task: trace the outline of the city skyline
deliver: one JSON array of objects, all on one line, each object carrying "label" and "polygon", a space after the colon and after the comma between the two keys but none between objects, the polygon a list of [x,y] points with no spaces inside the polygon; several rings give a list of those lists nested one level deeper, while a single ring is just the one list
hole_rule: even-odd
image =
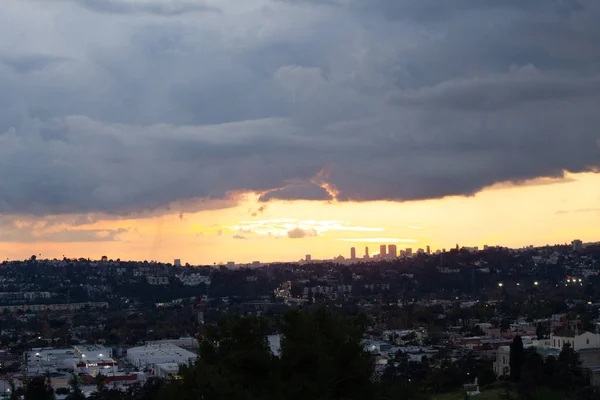
[{"label": "city skyline", "polygon": [[[195,264],[225,263],[232,260],[241,263],[287,261],[296,261],[306,253],[317,259],[324,259],[348,252],[349,247],[354,246],[361,255],[366,245],[373,251],[381,244],[395,244],[399,248],[453,248],[457,242],[466,247],[492,244],[515,248],[531,245],[570,243],[575,237],[589,243],[598,239],[593,225],[600,222],[600,212],[593,210],[594,196],[600,197],[600,181],[595,174],[569,176],[563,183],[536,182],[524,186],[491,188],[475,196],[406,203],[355,203],[333,204],[325,202],[270,202],[265,204],[248,200],[236,208],[129,219],[104,219],[94,215],[36,218],[4,216],[0,218],[20,234],[27,231],[24,244],[16,241],[0,243],[0,249],[3,259],[24,259],[35,253],[50,258],[75,257],[98,258],[107,254],[114,258],[171,262],[176,258]],[[512,204],[533,202],[538,198],[552,199],[558,195],[556,201],[547,200],[537,208],[533,216],[528,208],[520,212]],[[354,224],[341,218],[375,209],[380,211],[354,219]],[[398,224],[390,227],[388,213],[398,213]],[[439,224],[439,218],[450,213],[455,217],[445,225]],[[491,200],[496,204],[495,211],[498,217],[491,215],[487,205]],[[69,238],[61,230],[77,222]],[[90,235],[92,241],[72,241],[79,235]],[[57,241],[31,240],[31,230],[37,238],[52,237]],[[483,226],[478,223],[483,219],[496,222]],[[109,235],[120,230],[115,237],[99,237],[95,235]],[[426,225],[423,221],[428,214],[431,218]],[[331,221],[332,215],[341,219]],[[217,223],[228,219],[231,223]],[[475,236],[471,229],[479,229]],[[253,215],[262,206],[263,211]]]},{"label": "city skyline", "polygon": [[600,220],[600,112],[600,51],[597,43],[600,2],[461,2],[460,10],[430,1],[402,0],[382,1],[174,0],[111,0],[107,2],[2,0],[0,8],[0,130],[0,258],[22,259],[38,253],[51,258],[110,256],[117,259],[174,261],[175,257],[191,264],[263,261],[294,261],[310,253],[316,260],[346,253],[349,245],[362,255],[364,247],[382,244],[414,248],[452,248],[457,243],[469,247],[492,243],[508,247],[595,240]]}]

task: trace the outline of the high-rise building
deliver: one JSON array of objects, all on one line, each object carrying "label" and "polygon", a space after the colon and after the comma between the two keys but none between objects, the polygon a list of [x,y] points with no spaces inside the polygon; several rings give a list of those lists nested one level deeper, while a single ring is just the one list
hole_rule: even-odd
[{"label": "high-rise building", "polygon": [[350,249],[351,257],[349,257],[353,260],[357,259],[356,258],[356,251],[355,247],[353,247]]},{"label": "high-rise building", "polygon": [[380,255],[379,253],[380,258],[385,258],[387,254],[386,249],[386,245],[384,244],[382,245],[380,245]]},{"label": "high-rise building", "polygon": [[179,259],[174,259],[174,266],[180,267],[181,265],[181,260]]},{"label": "high-rise building", "polygon": [[456,244],[456,250],[459,251],[459,244]]},{"label": "high-rise building", "polygon": [[367,259],[369,259],[369,250],[368,246],[366,247],[365,248],[365,254],[364,258]]},{"label": "high-rise building", "polygon": [[426,248],[426,252],[429,256],[431,253],[431,249],[429,245],[428,244]]},{"label": "high-rise building", "polygon": [[307,262],[311,262],[312,258],[310,254],[306,254],[305,261]]},{"label": "high-rise building", "polygon": [[406,256],[411,256],[412,254],[412,248],[406,248],[405,251]]},{"label": "high-rise building", "polygon": [[574,251],[581,251],[583,248],[583,243],[581,240],[577,239],[572,241],[572,246]]},{"label": "high-rise building", "polygon": [[391,245],[388,245],[388,256],[391,258],[396,258],[397,256],[397,246],[393,244],[389,244]]}]

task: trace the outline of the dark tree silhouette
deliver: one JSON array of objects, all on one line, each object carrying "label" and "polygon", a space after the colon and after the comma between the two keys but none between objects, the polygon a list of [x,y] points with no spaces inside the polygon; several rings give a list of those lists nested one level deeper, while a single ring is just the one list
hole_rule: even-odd
[{"label": "dark tree silhouette", "polygon": [[362,340],[366,325],[358,318],[347,319],[322,309],[314,311],[293,311],[286,314],[280,324],[282,339],[280,357],[273,355],[267,342],[268,324],[263,318],[247,317],[226,317],[215,326],[207,326],[206,337],[201,346],[199,360],[193,365],[180,369],[179,379],[171,380],[162,391],[162,398],[167,399],[263,400],[345,399],[350,400],[372,399],[376,388],[372,380],[374,369],[373,358],[363,349]]},{"label": "dark tree silhouette", "polygon": [[525,353],[521,336],[516,336],[510,346],[510,360],[509,364],[510,368],[510,377],[512,381],[516,382],[521,379],[521,373],[522,369],[525,359]]},{"label": "dark tree silhouette", "polygon": [[333,314],[322,308],[312,312],[293,311],[285,315],[281,327],[282,338],[281,361],[282,380],[286,389],[286,398],[292,400],[311,399],[369,399],[374,388],[371,380],[374,370],[374,364],[370,355],[363,349],[362,340],[365,329],[364,321],[357,319],[347,319]]},{"label": "dark tree silhouette", "polygon": [[50,379],[46,377],[38,376],[30,379],[26,386],[24,398],[26,400],[55,400],[55,396],[54,391],[50,383]]}]

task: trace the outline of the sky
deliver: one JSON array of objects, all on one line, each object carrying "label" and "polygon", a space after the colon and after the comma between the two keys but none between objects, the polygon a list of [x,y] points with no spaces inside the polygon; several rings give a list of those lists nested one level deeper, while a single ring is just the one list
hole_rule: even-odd
[{"label": "sky", "polygon": [[600,2],[594,0],[281,0],[0,0],[0,258],[15,259],[29,257],[99,257],[203,263],[298,260],[311,253],[315,259],[347,254],[353,245],[361,256],[368,245],[375,254],[380,242],[410,248],[497,245],[514,246],[599,240],[600,208],[600,24]]}]

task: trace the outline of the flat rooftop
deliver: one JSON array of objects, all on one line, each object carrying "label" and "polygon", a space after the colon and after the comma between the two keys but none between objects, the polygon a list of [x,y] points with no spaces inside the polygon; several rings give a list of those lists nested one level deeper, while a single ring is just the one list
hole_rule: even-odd
[{"label": "flat rooftop", "polygon": [[172,363],[183,364],[196,359],[198,355],[178,346],[168,343],[149,343],[148,345],[131,348],[127,350],[127,357],[133,364],[138,366],[156,364]]}]

